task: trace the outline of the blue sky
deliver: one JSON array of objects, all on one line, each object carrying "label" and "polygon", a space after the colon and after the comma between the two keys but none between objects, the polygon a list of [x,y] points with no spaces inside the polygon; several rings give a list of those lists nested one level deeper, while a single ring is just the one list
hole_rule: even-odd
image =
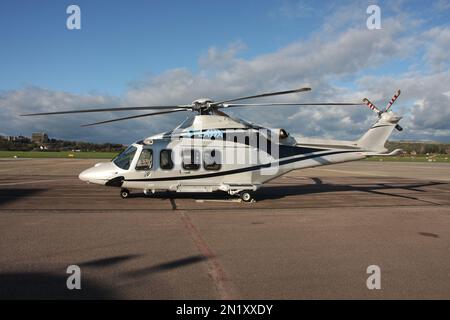
[{"label": "blue sky", "polygon": [[[285,2],[267,1],[104,1],[31,1],[2,1],[0,5],[0,34],[5,50],[0,51],[0,60],[4,64],[0,78],[0,89],[10,89],[26,85],[33,85],[79,93],[96,91],[113,94],[121,94],[129,82],[149,74],[157,74],[171,68],[184,67],[196,70],[199,56],[207,51],[211,45],[223,47],[232,42],[244,41],[247,48],[241,55],[247,58],[272,51],[306,35],[322,23],[316,14],[300,19],[284,16],[280,11]],[[79,5],[82,13],[82,29],[70,31],[65,26],[67,16],[66,7],[73,3]]]},{"label": "blue sky", "polygon": [[[54,108],[102,106],[125,103],[132,105],[158,103],[165,100],[183,104],[201,96],[228,97],[237,94],[295,87],[304,83],[317,86],[312,99],[326,100],[359,99],[362,94],[372,94],[375,100],[387,101],[398,87],[383,87],[385,83],[411,88],[399,102],[399,109],[408,112],[411,130],[408,136],[399,138],[429,139],[443,141],[449,140],[450,127],[442,126],[441,122],[429,116],[423,109],[435,96],[442,96],[437,110],[447,116],[447,91],[442,83],[449,71],[449,58],[444,55],[449,47],[447,39],[450,32],[450,4],[448,0],[424,1],[248,1],[59,1],[4,0],[0,2],[0,105],[12,111],[8,114],[15,120],[0,126],[0,134],[28,134],[33,130],[47,130],[52,136],[100,141],[111,140],[124,142],[170,128],[160,124],[163,118],[168,127],[176,121],[166,117],[111,126],[81,133],[74,121],[63,118],[41,124],[18,120],[17,115],[21,109],[36,111],[50,107]],[[291,110],[282,112],[283,117],[264,115],[254,121],[273,123],[305,135],[330,136],[343,139],[357,133],[362,124],[369,125],[371,115],[360,111],[335,111],[336,116],[349,117],[356,124],[349,129],[347,125],[320,125],[330,111],[319,109],[315,127],[295,127],[295,116],[311,117],[313,111]],[[366,27],[366,6],[378,3],[382,11],[382,30],[369,31]],[[67,30],[66,25],[66,7],[75,3],[81,7],[82,30]],[[413,77],[416,83],[426,82],[432,89],[414,93]],[[361,42],[368,38],[373,39],[366,57]],[[315,73],[303,61],[312,61],[317,65]],[[253,116],[251,112],[242,111],[242,116]],[[135,133],[127,134],[130,128],[136,129]],[[433,81],[440,82],[440,86],[432,85]],[[252,78],[246,70],[255,73]],[[64,126],[59,127],[61,121],[66,121]],[[286,61],[293,61],[290,68]],[[418,116],[427,116],[426,121]],[[166,92],[166,98],[159,95]]]},{"label": "blue sky", "polygon": [[[323,24],[340,5],[331,1],[247,1],[113,1],[98,0],[92,1],[20,0],[16,1],[2,1],[0,5],[0,34],[5,50],[0,50],[0,61],[4,64],[0,76],[0,89],[12,89],[26,85],[31,85],[77,93],[100,92],[118,95],[126,89],[128,83],[147,75],[158,74],[168,69],[182,67],[198,70],[198,58],[212,46],[225,47],[231,42],[242,41],[247,45],[241,54],[242,58],[250,58],[279,49],[298,39],[306,38]],[[82,12],[82,30],[68,30],[65,25],[67,17],[66,9],[69,4],[78,4]],[[405,6],[409,10],[416,12],[428,11],[429,3],[419,0]],[[390,71],[392,66],[375,70],[381,73]],[[363,6],[359,5],[354,7],[364,9],[366,1]],[[362,17],[361,24],[366,22]]]}]

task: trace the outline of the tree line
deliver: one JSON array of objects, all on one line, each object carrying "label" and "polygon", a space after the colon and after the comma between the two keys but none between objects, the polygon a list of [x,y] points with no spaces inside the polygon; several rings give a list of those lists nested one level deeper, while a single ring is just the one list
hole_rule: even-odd
[{"label": "tree line", "polygon": [[107,143],[96,143],[76,141],[70,141],[54,139],[49,139],[47,143],[42,144],[43,149],[40,144],[34,143],[28,138],[22,137],[21,139],[14,141],[0,140],[0,150],[5,151],[67,151],[78,150],[84,152],[117,152],[121,151],[125,147],[121,144]]},{"label": "tree line", "polygon": [[396,149],[403,149],[406,153],[411,154],[450,154],[450,144],[448,143],[423,142],[406,141],[387,141],[386,146],[390,152]]}]

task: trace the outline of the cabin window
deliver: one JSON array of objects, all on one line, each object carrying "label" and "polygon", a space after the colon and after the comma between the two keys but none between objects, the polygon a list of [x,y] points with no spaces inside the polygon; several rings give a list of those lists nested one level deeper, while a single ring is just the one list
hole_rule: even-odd
[{"label": "cabin window", "polygon": [[118,167],[125,170],[128,170],[134,157],[137,150],[137,148],[133,146],[129,146],[128,148],[121,153],[115,158],[113,159],[113,163]]},{"label": "cabin window", "polygon": [[152,168],[153,158],[152,150],[150,149],[143,149],[140,155],[136,165],[136,170],[148,170]]},{"label": "cabin window", "polygon": [[165,149],[160,152],[160,168],[166,170],[168,170],[173,169],[174,165],[172,159],[172,151],[173,150]]},{"label": "cabin window", "polygon": [[212,149],[214,150],[206,150],[203,154],[203,161],[204,169],[207,170],[220,170],[221,168],[221,156],[220,151]]},{"label": "cabin window", "polygon": [[199,150],[193,149],[184,149],[182,152],[182,165],[183,169],[188,170],[198,170],[200,167],[200,154]]}]

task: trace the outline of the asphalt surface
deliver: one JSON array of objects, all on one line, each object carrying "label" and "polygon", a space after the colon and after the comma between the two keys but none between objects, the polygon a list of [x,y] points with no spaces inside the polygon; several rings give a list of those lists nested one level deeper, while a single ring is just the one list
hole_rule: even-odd
[{"label": "asphalt surface", "polygon": [[[450,165],[434,163],[357,162],[293,172],[272,182],[258,192],[256,203],[242,203],[222,194],[161,194],[155,197],[146,197],[138,193],[126,200],[120,199],[118,189],[85,184],[77,179],[77,173],[99,161],[93,160],[35,159],[0,160],[0,298],[26,298],[215,299],[303,299],[392,298],[409,299],[450,298]],[[378,265],[381,270],[381,290],[369,290],[366,285],[368,265]],[[81,269],[81,290],[67,290],[68,265],[78,265]]]}]

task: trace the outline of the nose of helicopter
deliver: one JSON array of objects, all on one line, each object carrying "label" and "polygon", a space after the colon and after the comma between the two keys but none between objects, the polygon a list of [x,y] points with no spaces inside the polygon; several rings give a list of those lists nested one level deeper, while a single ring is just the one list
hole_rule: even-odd
[{"label": "nose of helicopter", "polygon": [[108,181],[113,178],[117,175],[117,171],[112,163],[98,163],[94,167],[87,169],[83,171],[79,174],[79,179],[86,182],[104,185]]},{"label": "nose of helicopter", "polygon": [[83,171],[78,175],[80,176],[78,176],[80,180],[87,182],[92,178],[90,173],[91,169],[88,169]]}]

